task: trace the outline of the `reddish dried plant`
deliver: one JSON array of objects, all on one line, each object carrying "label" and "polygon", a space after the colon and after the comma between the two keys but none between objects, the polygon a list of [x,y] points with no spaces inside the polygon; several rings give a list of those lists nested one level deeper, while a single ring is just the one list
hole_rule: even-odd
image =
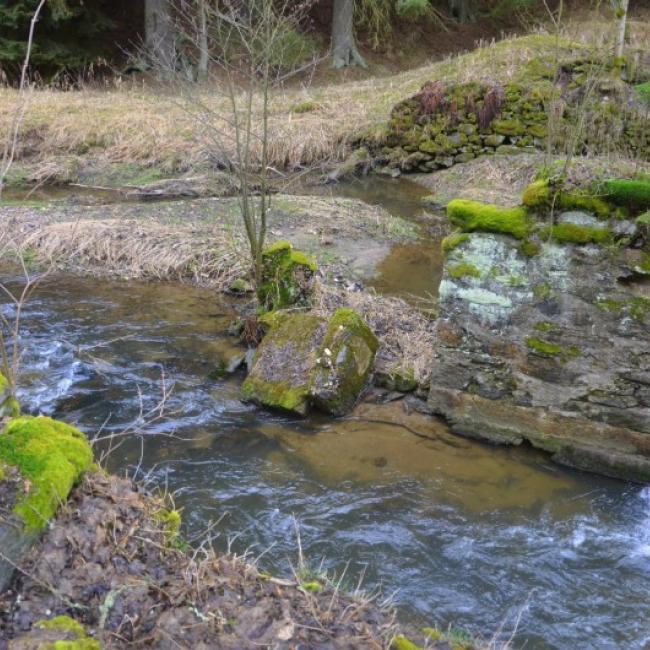
[{"label": "reddish dried plant", "polygon": [[439,112],[446,111],[449,106],[449,102],[445,95],[445,85],[441,82],[433,82],[429,81],[424,84],[421,90],[415,97],[421,104],[421,115],[433,115]]},{"label": "reddish dried plant", "polygon": [[485,129],[489,127],[492,122],[501,111],[505,98],[505,94],[503,88],[499,86],[496,86],[485,93],[482,105],[475,112],[478,124],[481,129]]}]

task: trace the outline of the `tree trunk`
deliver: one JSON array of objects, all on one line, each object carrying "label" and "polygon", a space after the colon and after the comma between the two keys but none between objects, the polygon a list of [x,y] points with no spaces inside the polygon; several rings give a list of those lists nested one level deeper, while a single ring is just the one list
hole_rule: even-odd
[{"label": "tree trunk", "polygon": [[618,0],[615,7],[618,24],[616,50],[616,56],[619,61],[623,58],[625,50],[625,43],[629,0]]},{"label": "tree trunk", "polygon": [[356,46],[354,35],[354,0],[334,0],[332,24],[332,66],[337,69],[351,65],[358,65],[365,68],[366,65]]},{"label": "tree trunk", "polygon": [[206,0],[198,0],[199,8],[199,37],[198,41],[199,49],[199,58],[197,68],[197,74],[199,81],[205,81],[208,76],[209,57],[208,46],[208,26]]},{"label": "tree trunk", "polygon": [[145,43],[148,55],[150,56],[156,67],[167,72],[162,76],[168,76],[176,69],[176,47],[174,31],[171,16],[171,0],[145,0]]},{"label": "tree trunk", "polygon": [[473,5],[472,4],[472,0],[449,0],[449,8],[454,18],[460,23],[466,23],[473,22],[476,18]]}]

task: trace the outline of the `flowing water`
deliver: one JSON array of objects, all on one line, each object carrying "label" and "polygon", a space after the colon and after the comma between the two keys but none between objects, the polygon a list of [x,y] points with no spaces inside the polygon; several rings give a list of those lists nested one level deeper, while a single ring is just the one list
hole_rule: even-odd
[{"label": "flowing water", "polygon": [[304,554],[311,564],[346,574],[344,585],[354,586],[361,575],[366,587],[394,593],[401,620],[414,625],[454,625],[489,638],[502,622],[504,640],[521,617],[514,646],[529,648],[645,648],[650,644],[650,490],[553,466],[545,456],[528,449],[496,448],[451,435],[442,421],[417,415],[406,416],[399,406],[365,405],[352,417],[335,420],[312,418],[300,421],[256,410],[237,399],[241,376],[218,378],[213,371],[233,347],[224,331],[232,316],[232,306],[203,290],[168,284],[122,283],[57,276],[41,286],[27,307],[23,335],[25,373],[21,401],[28,409],[75,422],[87,432],[116,432],[157,405],[163,371],[170,392],[164,415],[150,423],[145,439],[126,438],[108,459],[111,470],[135,472],[175,492],[190,538],[220,517],[218,545],[250,550],[267,570],[287,575],[298,560],[294,518],[299,524]]}]

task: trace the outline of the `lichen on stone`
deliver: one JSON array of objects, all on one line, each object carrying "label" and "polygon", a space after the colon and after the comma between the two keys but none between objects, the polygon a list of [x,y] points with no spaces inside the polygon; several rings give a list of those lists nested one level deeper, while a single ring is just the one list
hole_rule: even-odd
[{"label": "lichen on stone", "polygon": [[20,518],[28,529],[41,529],[45,527],[56,511],[60,503],[65,503],[72,488],[80,479],[83,473],[91,469],[93,465],[93,452],[83,433],[74,427],[43,416],[35,417],[23,416],[11,420],[0,435],[0,459],[7,465],[17,467],[22,475],[29,483],[29,488],[16,505],[14,511]]}]

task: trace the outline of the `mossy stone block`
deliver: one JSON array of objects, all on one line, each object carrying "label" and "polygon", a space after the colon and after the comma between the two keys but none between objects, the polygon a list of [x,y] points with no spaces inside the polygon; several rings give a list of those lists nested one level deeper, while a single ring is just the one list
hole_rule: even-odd
[{"label": "mossy stone block", "polygon": [[309,306],[311,302],[311,282],[317,267],[314,261],[302,252],[293,249],[292,245],[286,241],[279,241],[266,249],[262,255],[262,278],[258,291],[258,298],[263,309],[268,311],[293,306]]},{"label": "mossy stone block", "polygon": [[312,407],[333,415],[342,415],[353,407],[365,386],[373,368],[375,354],[379,345],[375,336],[360,316],[352,309],[343,308],[337,310],[329,319],[310,313],[275,312],[264,317],[265,324],[270,328],[256,352],[251,371],[242,388],[242,399],[270,408],[305,416]]}]

